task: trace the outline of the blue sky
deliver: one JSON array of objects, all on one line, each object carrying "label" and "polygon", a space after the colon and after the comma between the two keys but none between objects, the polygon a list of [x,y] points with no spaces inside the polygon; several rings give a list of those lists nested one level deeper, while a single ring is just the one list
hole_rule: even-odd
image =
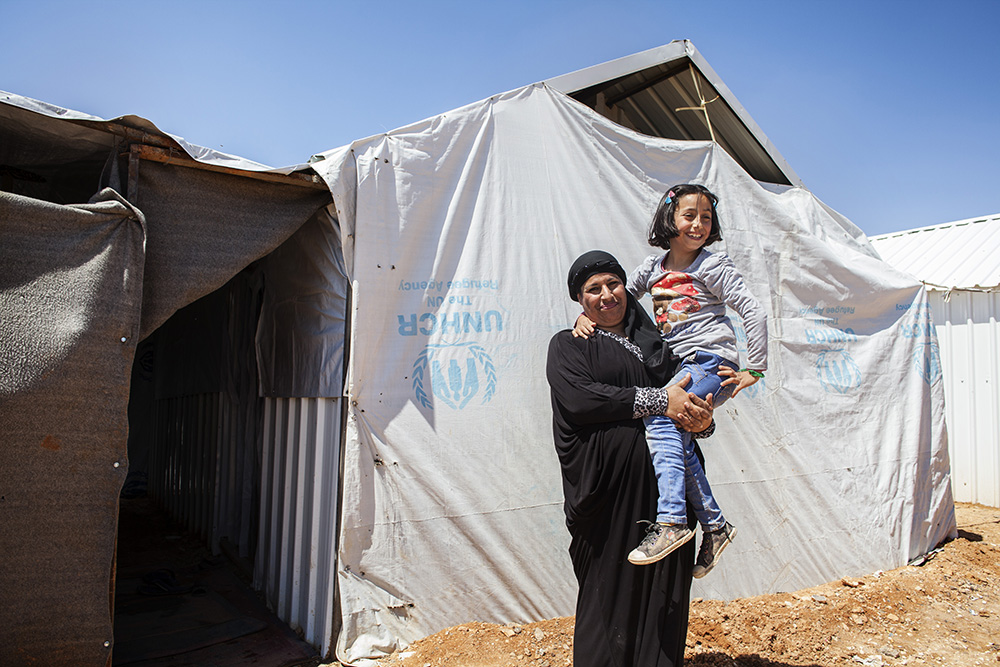
[{"label": "blue sky", "polygon": [[1000,0],[957,0],[947,3],[918,0],[730,0],[445,2],[195,1],[79,2],[0,0],[0,89],[107,118],[134,113],[189,141],[275,166],[304,162],[309,156],[518,87],[680,39],[690,39],[816,196],[872,235],[1000,212]]}]

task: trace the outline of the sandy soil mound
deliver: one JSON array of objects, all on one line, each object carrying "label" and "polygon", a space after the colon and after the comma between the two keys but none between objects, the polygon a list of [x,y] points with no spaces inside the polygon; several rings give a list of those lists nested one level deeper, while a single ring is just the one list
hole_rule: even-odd
[{"label": "sandy soil mound", "polygon": [[[1000,509],[960,503],[956,506],[960,537],[947,543],[923,563],[855,579],[844,579],[805,590],[723,602],[697,599],[692,602],[685,665],[697,667],[745,667],[946,665],[952,667],[1000,665]],[[441,631],[380,662],[383,667],[569,667],[572,663],[573,617],[564,617],[525,625],[469,623]]]}]

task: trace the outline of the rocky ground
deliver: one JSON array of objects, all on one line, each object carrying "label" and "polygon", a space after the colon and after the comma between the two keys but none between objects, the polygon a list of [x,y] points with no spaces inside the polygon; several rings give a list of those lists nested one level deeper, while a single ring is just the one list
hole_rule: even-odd
[{"label": "rocky ground", "polygon": [[[801,591],[734,600],[728,603],[698,599],[692,602],[685,664],[689,667],[740,667],[843,666],[892,667],[899,665],[945,665],[953,667],[1000,664],[1000,509],[960,503],[957,507],[959,538],[947,543],[923,563],[854,579],[844,579]],[[473,622],[443,630],[380,662],[381,667],[569,667],[572,663],[573,617],[566,617],[523,625],[496,625]]]}]

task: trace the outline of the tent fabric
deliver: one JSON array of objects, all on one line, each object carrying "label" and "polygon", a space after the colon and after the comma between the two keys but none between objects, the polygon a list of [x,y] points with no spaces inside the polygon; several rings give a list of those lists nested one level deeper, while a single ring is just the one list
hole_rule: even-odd
[{"label": "tent fabric", "polygon": [[[346,663],[361,662],[455,623],[525,621],[571,614],[576,600],[543,365],[549,338],[572,323],[580,308],[565,296],[565,273],[575,256],[595,248],[611,251],[628,268],[652,251],[643,239],[658,198],[673,183],[702,182],[718,195],[724,242],[712,249],[727,251],[770,316],[768,376],[716,412],[717,434],[703,443],[710,479],[728,518],[741,529],[723,567],[695,585],[693,595],[725,599],[803,587],[904,564],[954,531],[939,359],[922,286],[879,260],[858,228],[803,189],[766,187],[750,178],[717,144],[654,139],[625,129],[540,83],[327,153],[313,165],[334,192],[353,304],[338,570],[341,628],[336,655]],[[739,345],[745,352],[745,334],[737,320]]]},{"label": "tent fabric", "polygon": [[343,368],[348,282],[341,252],[339,226],[329,207],[323,208],[287,240],[259,263],[266,286],[256,336],[257,358],[261,395],[272,397],[342,397],[344,384]]},{"label": "tent fabric", "polygon": [[89,205],[63,206],[0,192],[0,267],[0,433],[4,433],[0,465],[0,588],[4,602],[0,609],[4,640],[0,645],[0,664],[106,664],[112,640],[111,591],[119,492],[126,474],[127,383],[138,337],[145,236],[143,215],[113,191],[105,190]]},{"label": "tent fabric", "polygon": [[238,176],[142,161],[140,166],[136,202],[149,220],[148,257],[143,285],[142,338],[146,337],[180,308],[219,288],[252,261],[265,255],[285,240],[319,209],[330,202],[330,194],[326,191],[242,178]]}]

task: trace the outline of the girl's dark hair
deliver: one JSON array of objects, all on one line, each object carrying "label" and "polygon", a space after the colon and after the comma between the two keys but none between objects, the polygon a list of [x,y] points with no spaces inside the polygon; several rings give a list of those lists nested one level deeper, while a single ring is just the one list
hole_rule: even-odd
[{"label": "girl's dark hair", "polygon": [[719,199],[704,186],[693,184],[682,184],[671,187],[661,199],[654,214],[648,233],[648,243],[652,246],[669,250],[669,240],[679,235],[674,219],[678,201],[683,196],[691,194],[704,195],[709,199],[712,209],[712,228],[704,245],[709,245],[723,238],[716,208]]}]

